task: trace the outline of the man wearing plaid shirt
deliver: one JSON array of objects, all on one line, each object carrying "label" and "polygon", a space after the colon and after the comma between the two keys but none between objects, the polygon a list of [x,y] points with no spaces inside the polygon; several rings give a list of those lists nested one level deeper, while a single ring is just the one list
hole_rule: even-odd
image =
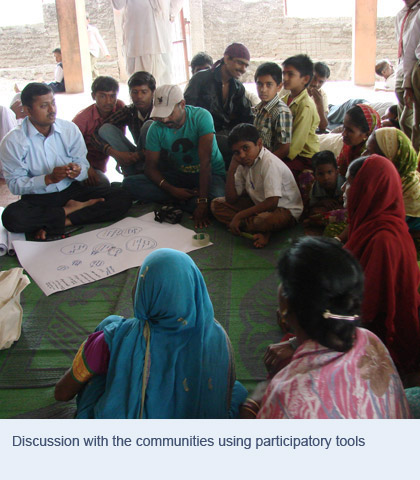
[{"label": "man wearing plaid shirt", "polygon": [[293,116],[288,106],[279,98],[278,93],[281,89],[282,85],[282,70],[276,63],[270,62],[260,64],[255,74],[255,78],[258,94],[261,101],[255,108],[255,115],[254,124],[258,131],[263,141],[263,145],[278,157],[282,159],[288,157],[292,134],[292,130]]}]

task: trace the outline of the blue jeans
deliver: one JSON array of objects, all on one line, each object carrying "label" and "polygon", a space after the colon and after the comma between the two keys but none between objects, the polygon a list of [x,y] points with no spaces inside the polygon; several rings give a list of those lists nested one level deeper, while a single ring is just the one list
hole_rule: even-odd
[{"label": "blue jeans", "polygon": [[[101,126],[98,132],[100,137],[109,144],[113,148],[118,151],[127,152],[140,152],[142,153],[145,148],[146,142],[146,138],[148,129],[153,122],[152,120],[148,120],[143,125],[140,131],[139,139],[135,139],[137,146],[133,145],[119,128],[114,125],[105,123],[105,124]],[[122,172],[124,176],[136,175],[141,171],[143,171],[143,160],[133,165],[125,166],[120,166]]]},{"label": "blue jeans", "polygon": [[[159,187],[145,175],[142,174],[126,177],[123,182],[123,188],[127,190],[135,200],[139,200],[145,203],[159,203],[163,204],[170,203],[177,203],[184,210],[188,212],[194,212],[196,205],[196,197],[184,202],[179,201],[170,195],[164,190]],[[176,187],[192,189],[199,189],[199,174],[187,174],[172,170],[164,171],[164,177],[167,182]],[[214,198],[225,196],[225,176],[212,174],[209,195],[209,202]]]}]

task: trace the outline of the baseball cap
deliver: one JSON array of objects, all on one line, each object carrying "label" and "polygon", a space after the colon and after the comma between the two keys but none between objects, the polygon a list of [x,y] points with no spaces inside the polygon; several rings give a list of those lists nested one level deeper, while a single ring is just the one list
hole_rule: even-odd
[{"label": "baseball cap", "polygon": [[164,85],[159,87],[155,90],[154,97],[154,106],[150,115],[152,117],[166,118],[166,117],[170,116],[174,108],[180,101],[184,99],[182,91],[179,86],[175,85]]}]

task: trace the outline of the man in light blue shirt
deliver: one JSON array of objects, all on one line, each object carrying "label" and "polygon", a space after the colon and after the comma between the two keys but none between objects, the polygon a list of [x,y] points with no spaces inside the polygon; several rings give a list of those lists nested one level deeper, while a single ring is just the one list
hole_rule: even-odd
[{"label": "man in light blue shirt", "polygon": [[0,145],[0,159],[2,163],[4,177],[11,192],[16,195],[22,195],[21,199],[5,208],[2,217],[3,225],[11,232],[35,233],[36,239],[46,239],[47,234],[63,233],[65,226],[76,225],[114,220],[123,216],[131,205],[131,200],[125,192],[107,187],[87,187],[80,182],[86,179],[89,166],[86,156],[87,150],[82,136],[77,126],[71,122],[56,119],[56,107],[53,92],[49,86],[41,83],[30,83],[22,91],[21,98],[27,117],[20,126],[8,133]]},{"label": "man in light blue shirt", "polygon": [[[148,130],[146,141],[146,155],[145,174],[129,176],[124,179],[123,185],[135,198],[144,202],[177,203],[185,210],[192,213],[197,228],[208,227],[209,204],[212,199],[224,195],[225,187],[225,168],[222,156],[216,142],[213,119],[208,111],[200,107],[186,106],[181,89],[176,85],[164,85],[156,89],[154,96],[154,106],[150,116],[155,120]],[[167,168],[165,169],[160,161],[162,151],[167,152]]]}]

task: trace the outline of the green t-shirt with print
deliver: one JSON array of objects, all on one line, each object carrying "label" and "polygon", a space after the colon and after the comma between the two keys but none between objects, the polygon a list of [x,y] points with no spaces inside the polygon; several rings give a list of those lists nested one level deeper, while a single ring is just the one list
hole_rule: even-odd
[{"label": "green t-shirt with print", "polygon": [[[158,152],[164,149],[169,152],[169,158],[176,170],[185,173],[199,173],[200,169],[200,164],[198,152],[199,139],[203,136],[215,132],[213,120],[211,114],[206,110],[200,107],[188,106],[185,106],[186,116],[185,122],[180,129],[169,128],[159,122],[154,122],[150,127],[147,134],[146,143],[146,149],[151,151]],[[225,167],[222,155],[219,149],[214,135],[211,159],[212,174],[225,175]]]}]

